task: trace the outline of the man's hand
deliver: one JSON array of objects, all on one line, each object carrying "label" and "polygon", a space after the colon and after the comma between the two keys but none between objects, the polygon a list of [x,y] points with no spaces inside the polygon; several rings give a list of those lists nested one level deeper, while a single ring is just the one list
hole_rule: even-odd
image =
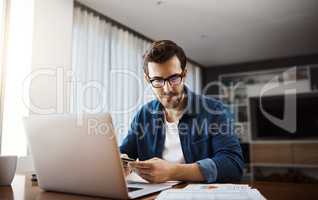
[{"label": "man's hand", "polygon": [[124,162],[123,164],[124,170],[124,174],[126,178],[128,175],[131,175],[129,174],[133,171],[132,170],[129,165],[128,163]]},{"label": "man's hand", "polygon": [[150,182],[154,183],[158,183],[165,182],[171,180],[176,169],[176,164],[170,163],[167,161],[163,160],[159,158],[152,158],[152,159],[144,161],[130,162],[129,164],[141,177]]},{"label": "man's hand", "polygon": [[[124,174],[126,178],[132,171],[132,170],[127,161],[122,160],[123,165],[124,169]],[[127,154],[123,154],[122,153],[121,158],[129,158]]]}]

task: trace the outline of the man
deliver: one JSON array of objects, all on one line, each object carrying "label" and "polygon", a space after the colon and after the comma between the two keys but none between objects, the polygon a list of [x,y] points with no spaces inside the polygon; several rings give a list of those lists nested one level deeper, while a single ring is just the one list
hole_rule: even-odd
[{"label": "man", "polygon": [[240,180],[244,164],[240,145],[233,129],[233,121],[231,115],[226,107],[220,102],[212,98],[208,98],[204,96],[195,94],[185,86],[185,81],[187,73],[186,64],[186,57],[182,48],[173,42],[168,40],[161,40],[153,43],[144,56],[144,74],[146,81],[150,84],[157,99],[150,102],[145,105],[138,111],[133,120],[128,134],[121,144],[120,149],[121,153],[125,154],[134,159],[139,159],[139,161],[133,162],[129,165],[136,170],[140,176],[149,181],[157,183],[171,180],[190,181],[204,181],[208,183],[215,182],[228,182]]}]

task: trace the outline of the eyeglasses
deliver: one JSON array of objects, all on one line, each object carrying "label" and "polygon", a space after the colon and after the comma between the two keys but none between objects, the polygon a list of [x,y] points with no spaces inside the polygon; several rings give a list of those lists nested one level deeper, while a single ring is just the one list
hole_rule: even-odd
[{"label": "eyeglasses", "polygon": [[154,88],[160,88],[164,87],[166,81],[167,80],[171,87],[179,85],[181,83],[184,76],[184,75],[183,71],[181,74],[174,74],[170,76],[169,77],[164,79],[159,77],[151,78],[148,75],[149,80],[151,84]]}]

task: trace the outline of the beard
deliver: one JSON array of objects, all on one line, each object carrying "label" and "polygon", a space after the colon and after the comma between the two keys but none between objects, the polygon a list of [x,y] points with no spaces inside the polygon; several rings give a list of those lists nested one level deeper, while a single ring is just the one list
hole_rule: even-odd
[{"label": "beard", "polygon": [[166,109],[170,109],[177,108],[182,100],[182,93],[172,92],[168,92],[170,93],[164,93],[159,95],[159,99],[161,103]]}]

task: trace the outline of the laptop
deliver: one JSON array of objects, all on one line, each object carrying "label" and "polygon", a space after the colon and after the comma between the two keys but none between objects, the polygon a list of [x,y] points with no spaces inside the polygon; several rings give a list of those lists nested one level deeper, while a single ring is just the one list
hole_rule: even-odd
[{"label": "laptop", "polygon": [[132,199],[170,188],[179,182],[170,182],[159,184],[154,184],[139,182],[127,181],[124,175],[123,165],[121,161],[115,133],[110,114],[98,114],[94,115],[76,116],[78,115],[34,115],[23,119],[27,134],[27,138],[34,164],[34,166],[38,179],[39,187],[46,191],[53,191],[121,199]]}]

